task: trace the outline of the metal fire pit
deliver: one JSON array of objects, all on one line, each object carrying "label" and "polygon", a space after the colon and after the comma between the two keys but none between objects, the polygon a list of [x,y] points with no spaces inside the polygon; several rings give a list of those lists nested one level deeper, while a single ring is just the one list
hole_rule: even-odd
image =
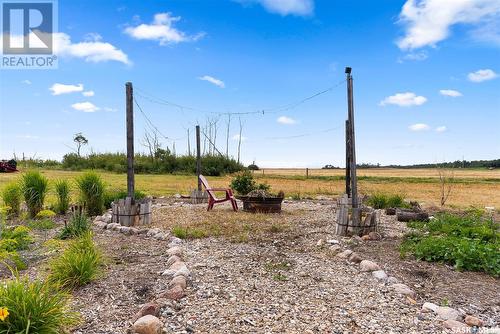
[{"label": "metal fire pit", "polygon": [[243,210],[247,212],[260,213],[281,213],[281,205],[284,198],[282,197],[265,197],[267,198],[260,197],[238,196],[236,197],[243,202]]}]

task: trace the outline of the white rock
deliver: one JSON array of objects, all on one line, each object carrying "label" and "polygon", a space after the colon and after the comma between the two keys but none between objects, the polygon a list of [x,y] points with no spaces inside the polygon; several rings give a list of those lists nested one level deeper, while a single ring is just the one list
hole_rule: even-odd
[{"label": "white rock", "polygon": [[396,284],[394,284],[391,286],[394,290],[396,293],[408,296],[413,297],[415,296],[415,292],[408,287],[407,285],[400,283]]},{"label": "white rock", "polygon": [[360,262],[360,271],[363,272],[367,272],[380,270],[380,268],[375,262],[368,260],[364,260]]},{"label": "white rock", "polygon": [[445,320],[452,320],[457,321],[461,319],[461,317],[460,313],[456,310],[450,307],[438,307],[436,311],[435,311],[440,319]]},{"label": "white rock", "polygon": [[188,268],[186,267],[180,268],[182,269],[177,270],[173,276],[174,277],[181,276],[185,276],[183,277],[188,278],[190,275],[191,274]]},{"label": "white rock", "polygon": [[384,270],[377,270],[372,272],[373,277],[374,277],[378,280],[382,281],[386,281],[388,278],[388,277]]},{"label": "white rock", "polygon": [[166,270],[160,275],[165,276],[166,276],[170,278],[172,278],[175,274],[176,272],[177,271],[168,269]]},{"label": "white rock", "polygon": [[153,236],[154,239],[159,240],[166,240],[168,239],[168,235],[166,233],[160,232],[154,235]]},{"label": "white rock", "polygon": [[182,239],[179,238],[174,236],[171,236],[169,241],[170,241],[168,245],[169,249],[170,248],[174,246],[177,246],[181,244],[182,244]]},{"label": "white rock", "polygon": [[399,282],[398,279],[392,276],[390,276],[389,278],[388,276],[387,283],[391,285],[393,284],[397,284]]},{"label": "white rock", "polygon": [[102,217],[102,220],[108,223],[111,222],[112,218],[112,214],[111,214],[109,212],[105,213]]},{"label": "white rock", "polygon": [[317,243],[316,244],[317,247],[322,247],[325,243],[324,239],[319,239]]},{"label": "white rock", "polygon": [[130,235],[134,235],[139,234],[139,229],[132,227],[130,227]]},{"label": "white rock", "polygon": [[96,227],[100,228],[101,229],[106,229],[108,224],[106,222],[102,221],[98,221],[96,222],[95,223]]},{"label": "white rock", "polygon": [[107,225],[107,229],[110,230],[117,230],[121,225],[117,223],[111,223]]},{"label": "white rock", "polygon": [[158,228],[151,228],[153,229],[149,229],[149,230],[146,235],[148,236],[146,237],[151,237],[161,232],[162,231]]},{"label": "white rock", "polygon": [[326,241],[328,242],[326,243],[333,244],[331,245],[336,244],[340,244],[340,241],[339,241],[335,239],[331,239]]},{"label": "white rock", "polygon": [[425,302],[422,307],[422,311],[424,312],[428,312],[432,311],[433,312],[437,312],[439,306],[433,303],[427,302]]},{"label": "white rock", "polygon": [[176,246],[169,248],[167,251],[167,253],[169,256],[176,255],[180,257],[182,257],[182,248],[178,246]]},{"label": "white rock", "polygon": [[130,234],[130,227],[124,226],[120,226],[118,229],[120,233],[126,234],[126,235]]}]

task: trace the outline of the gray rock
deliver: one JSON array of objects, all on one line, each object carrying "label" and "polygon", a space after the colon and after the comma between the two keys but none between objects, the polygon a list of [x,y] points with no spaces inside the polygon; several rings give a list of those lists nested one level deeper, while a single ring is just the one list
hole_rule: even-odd
[{"label": "gray rock", "polygon": [[182,248],[178,246],[173,246],[175,247],[172,247],[167,250],[167,254],[171,256],[174,255],[178,255],[176,256],[182,257]]},{"label": "gray rock", "polygon": [[337,257],[342,258],[347,258],[354,252],[351,250],[346,250],[336,255]]},{"label": "gray rock", "polygon": [[183,260],[177,255],[173,255],[169,257],[166,264],[168,268],[169,267],[174,263],[176,262],[180,262]]},{"label": "gray rock", "polygon": [[390,284],[390,285],[399,283],[398,279],[392,276],[389,276],[387,280],[387,283]]},{"label": "gray rock", "polygon": [[377,270],[372,272],[373,277],[380,281],[384,281],[385,282],[388,278],[388,277],[384,270]]},{"label": "gray rock", "polygon": [[443,322],[443,327],[449,329],[454,333],[470,333],[470,328],[465,324],[461,322],[454,320],[453,320],[450,319]]},{"label": "gray rock", "polygon": [[461,320],[461,316],[459,312],[451,307],[445,307],[438,307],[436,311],[435,311],[441,320],[452,320],[456,321]]},{"label": "gray rock", "polygon": [[108,224],[106,222],[102,221],[98,221],[94,223],[99,229],[104,229],[102,230],[106,229]]},{"label": "gray rock", "polygon": [[145,315],[137,320],[133,325],[132,328],[137,334],[160,334],[162,330],[162,326],[163,326],[160,320],[156,317],[152,315]]},{"label": "gray rock", "polygon": [[360,264],[360,268],[361,272],[368,272],[380,270],[380,268],[375,262],[368,260],[362,260]]},{"label": "gray rock", "polygon": [[356,252],[353,252],[349,257],[349,261],[355,263],[359,263],[363,260],[362,259]]},{"label": "gray rock", "polygon": [[412,290],[406,285],[401,283],[396,283],[398,284],[393,284],[391,287],[393,288],[395,292],[399,294],[408,296],[413,297],[415,296],[415,292]]},{"label": "gray rock", "polygon": [[439,306],[433,303],[427,302],[425,302],[422,307],[422,312],[437,312]]},{"label": "gray rock", "polygon": [[130,227],[124,226],[120,226],[118,229],[119,232],[125,234],[125,235],[129,235],[130,233]]},{"label": "gray rock", "polygon": [[162,231],[158,228],[152,228],[151,230],[150,228],[146,235],[148,237],[152,237],[157,234],[161,232]]}]

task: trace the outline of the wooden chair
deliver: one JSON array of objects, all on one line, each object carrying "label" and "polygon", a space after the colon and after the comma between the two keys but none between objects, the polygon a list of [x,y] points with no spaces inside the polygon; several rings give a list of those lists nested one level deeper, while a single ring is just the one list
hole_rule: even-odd
[{"label": "wooden chair", "polygon": [[[209,196],[209,199],[207,211],[213,209],[214,204],[221,203],[228,201],[230,201],[234,211],[238,211],[238,208],[236,200],[230,188],[211,188],[208,183],[207,179],[202,175],[199,176],[201,182],[205,188]],[[225,192],[225,199],[218,199],[215,194],[216,191]]]}]

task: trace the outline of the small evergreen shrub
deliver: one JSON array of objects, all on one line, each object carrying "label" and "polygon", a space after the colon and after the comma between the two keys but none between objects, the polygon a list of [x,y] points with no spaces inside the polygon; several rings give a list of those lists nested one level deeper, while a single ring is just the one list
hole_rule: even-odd
[{"label": "small evergreen shrub", "polygon": [[4,204],[8,207],[7,212],[8,215],[18,215],[20,211],[21,202],[22,198],[21,190],[18,183],[14,182],[7,184],[2,192],[2,197]]},{"label": "small evergreen shrub", "polygon": [[55,183],[55,189],[57,197],[56,210],[59,214],[64,214],[68,211],[69,207],[70,199],[70,187],[68,181],[64,180],[60,180]]},{"label": "small evergreen shrub", "polygon": [[57,284],[65,288],[73,289],[87,284],[95,279],[100,272],[100,268],[103,262],[103,259],[100,251],[94,243],[91,232],[87,232],[71,242],[68,248],[64,251],[62,255],[52,261],[50,265],[50,270],[49,281]]},{"label": "small evergreen shrub", "polygon": [[76,182],[80,192],[80,198],[86,208],[87,212],[89,216],[101,215],[104,210],[104,201],[105,187],[104,183],[101,178],[97,173],[93,172],[85,172],[81,177],[77,178]]},{"label": "small evergreen shrub", "polygon": [[21,190],[25,200],[28,210],[30,217],[35,217],[43,208],[44,203],[46,194],[48,190],[48,182],[47,178],[37,171],[29,171],[22,175],[21,180]]},{"label": "small evergreen shrub", "polygon": [[0,285],[0,304],[8,313],[4,320],[0,322],[0,333],[27,333],[54,334],[67,333],[71,327],[77,324],[79,318],[77,313],[71,310],[71,300],[68,294],[59,290],[47,282],[36,280],[31,282],[27,276],[22,278],[16,276]]}]

